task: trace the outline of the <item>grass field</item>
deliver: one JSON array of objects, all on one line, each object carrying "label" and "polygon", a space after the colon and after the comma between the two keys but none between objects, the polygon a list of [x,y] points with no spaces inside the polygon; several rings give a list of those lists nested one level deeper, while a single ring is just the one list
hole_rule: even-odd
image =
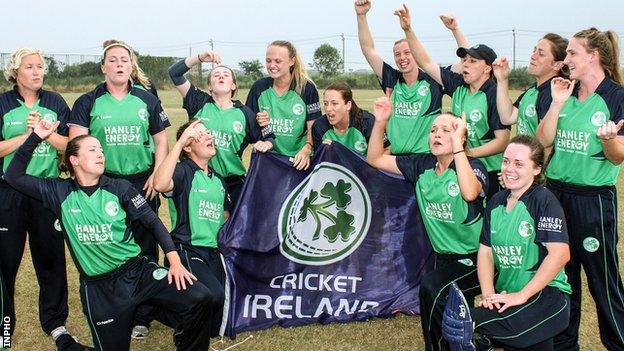
[{"label": "grass field", "polygon": [[[214,339],[211,345],[216,349],[222,349],[246,339],[248,340],[234,349],[239,350],[419,350],[423,348],[419,316],[400,316],[389,319],[381,319],[346,324],[316,325],[294,328],[275,327],[267,330],[240,334],[235,341],[225,340],[223,344]],[[29,253],[27,248],[17,280],[16,309],[18,322],[13,339],[14,350],[54,350],[53,341],[41,331],[38,319],[38,289]],[[70,314],[67,328],[82,341],[91,345],[91,336],[81,308],[78,291],[78,273],[67,253]],[[583,292],[584,299],[581,329],[581,347],[585,350],[597,350],[602,349],[599,338],[595,308],[586,287]],[[142,341],[133,341],[132,350],[172,350],[173,346],[171,330],[155,322],[147,339]],[[175,130],[188,119],[185,112],[181,107],[181,99],[177,91],[161,91],[160,96],[171,121],[172,127],[168,129],[170,144],[174,139]],[[359,105],[365,109],[371,109],[374,99],[381,95],[379,91],[355,91],[354,96]],[[160,217],[169,226],[166,203],[160,210]],[[80,94],[69,93],[64,95],[70,106]],[[244,102],[248,91],[240,91],[237,98]],[[623,205],[624,197],[619,196],[619,213],[624,213]],[[622,193],[624,182],[621,176],[617,187]],[[624,253],[621,243],[619,249],[620,259]],[[450,102],[445,98],[445,110]],[[514,92],[513,99],[520,93]],[[249,152],[244,155],[249,158]]]}]

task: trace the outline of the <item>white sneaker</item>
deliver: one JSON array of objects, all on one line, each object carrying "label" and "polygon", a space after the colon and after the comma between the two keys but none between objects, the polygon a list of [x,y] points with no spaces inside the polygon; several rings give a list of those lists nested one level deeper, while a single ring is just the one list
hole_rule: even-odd
[{"label": "white sneaker", "polygon": [[141,340],[146,338],[149,334],[149,330],[146,326],[140,325],[135,325],[132,330],[131,337],[134,339]]}]

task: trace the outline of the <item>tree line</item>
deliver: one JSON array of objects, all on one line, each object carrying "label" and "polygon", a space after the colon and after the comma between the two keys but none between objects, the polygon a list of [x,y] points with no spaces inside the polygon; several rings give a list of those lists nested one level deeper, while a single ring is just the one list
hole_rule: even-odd
[{"label": "tree line", "polygon": [[[312,78],[318,87],[322,89],[334,82],[341,81],[345,82],[355,89],[379,89],[379,81],[373,72],[342,72],[343,66],[343,61],[338,49],[328,44],[322,44],[315,50],[312,63],[309,64]],[[102,81],[102,75],[99,62],[88,62],[72,64],[64,66],[52,57],[45,57],[49,68],[46,77],[46,85],[54,90],[62,92],[81,92],[91,88]],[[172,88],[167,69],[180,58],[173,57],[142,55],[137,53],[141,67],[158,89]],[[264,65],[259,59],[253,60],[243,60],[238,63],[240,70],[237,74],[238,88],[250,88],[254,81],[264,76]],[[522,67],[511,70],[509,80],[511,89],[525,89],[535,83],[533,77],[528,72],[526,67]],[[197,69],[191,70],[187,76],[192,83],[198,86],[204,86],[208,72]],[[10,88],[9,82],[1,81],[0,88],[4,90]]]}]

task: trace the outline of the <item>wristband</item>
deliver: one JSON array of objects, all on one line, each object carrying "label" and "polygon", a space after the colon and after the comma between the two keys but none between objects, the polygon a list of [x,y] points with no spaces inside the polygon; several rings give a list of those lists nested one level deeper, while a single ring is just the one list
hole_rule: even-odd
[{"label": "wristband", "polygon": [[454,152],[453,151],[453,155],[455,155],[461,153],[465,151],[463,148],[462,150],[461,150]]}]

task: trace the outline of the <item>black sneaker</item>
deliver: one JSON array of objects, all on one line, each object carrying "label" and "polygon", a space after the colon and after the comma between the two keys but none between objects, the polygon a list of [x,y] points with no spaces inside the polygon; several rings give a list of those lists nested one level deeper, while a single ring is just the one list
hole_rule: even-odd
[{"label": "black sneaker", "polygon": [[93,351],[96,349],[81,344],[76,341],[70,334],[65,333],[58,337],[55,342],[57,346],[58,351]]}]

